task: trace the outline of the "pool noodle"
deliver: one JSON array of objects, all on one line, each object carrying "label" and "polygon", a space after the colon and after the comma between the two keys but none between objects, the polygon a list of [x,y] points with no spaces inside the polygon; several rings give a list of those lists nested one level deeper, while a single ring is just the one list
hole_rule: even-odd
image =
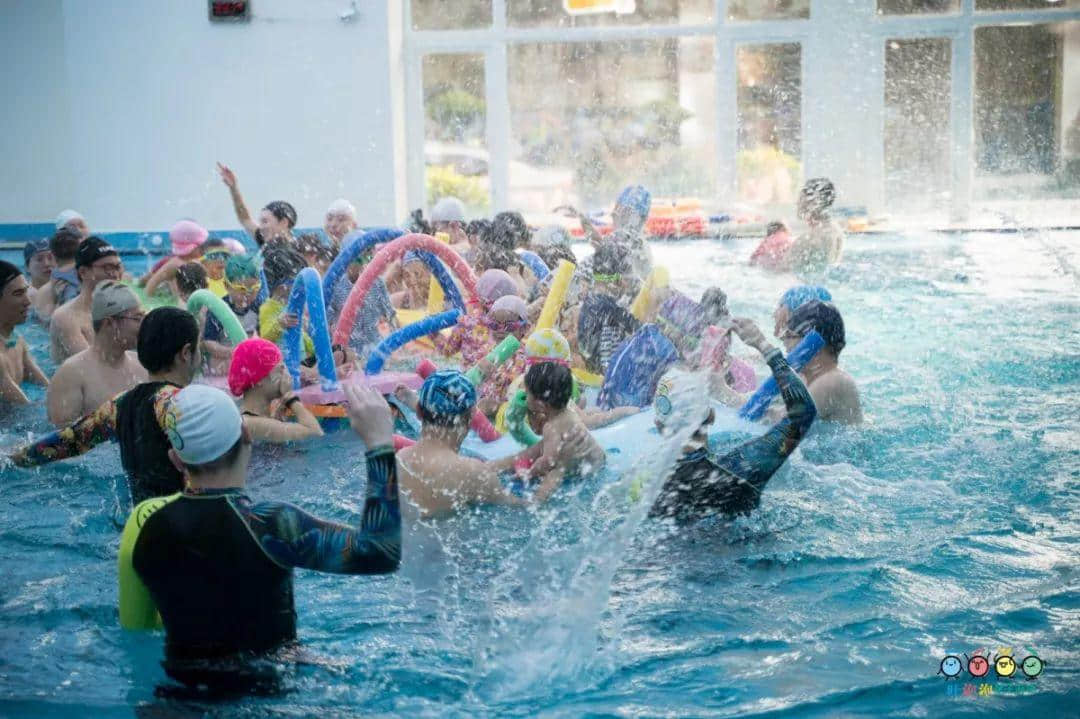
[{"label": "pool noodle", "polygon": [[[758,388],[738,412],[738,417],[752,421],[760,418],[779,391],[779,387],[775,379],[770,375]],[[793,370],[799,371],[815,356],[825,343],[821,335],[811,330],[787,356],[787,361]]]},{"label": "pool noodle", "polygon": [[339,280],[345,273],[349,264],[365,251],[375,245],[391,241],[404,234],[402,230],[391,228],[378,228],[365,231],[354,231],[347,234],[343,241],[342,250],[329,267],[323,279],[324,305],[330,306],[333,292]]},{"label": "pool noodle", "polygon": [[461,313],[457,308],[436,315],[430,316],[403,328],[383,339],[370,355],[365,368],[365,375],[375,375],[380,372],[387,358],[400,347],[415,339],[451,326],[457,323]]},{"label": "pool noodle", "polygon": [[643,321],[647,311],[652,303],[652,294],[654,290],[665,288],[669,285],[670,279],[666,268],[658,266],[654,268],[631,305],[630,312],[638,321]]},{"label": "pool noodle", "polygon": [[543,281],[549,275],[551,271],[541,257],[535,253],[528,250],[520,250],[518,253],[520,258],[529,268],[538,281]]},{"label": "pool noodle", "polygon": [[[323,391],[328,392],[336,390],[339,386],[333,355],[323,298],[323,287],[317,270],[309,267],[303,269],[294,280],[286,311],[301,318],[305,303],[307,305],[309,324],[315,348],[315,353]],[[294,390],[301,387],[300,372],[301,322],[294,327],[286,328],[283,339],[284,343],[285,364],[292,377]]]},{"label": "pool noodle", "polygon": [[[440,289],[443,294],[444,299],[440,300],[437,311],[443,311],[446,301],[454,308],[465,311],[465,303],[453,279],[443,263],[432,253],[417,249],[416,253],[428,268],[431,273],[431,279]],[[435,314],[438,312],[432,312],[429,294],[428,314]]]},{"label": "pool noodle", "polygon": [[[508,335],[486,355],[485,360],[496,367],[502,364],[514,354],[520,346],[520,342],[514,335]],[[474,386],[479,386],[481,379],[481,369],[478,365],[471,368],[465,372],[465,377],[471,381]]]},{"label": "pool noodle", "polygon": [[536,434],[529,425],[527,419],[527,397],[525,389],[520,389],[514,396],[509,403],[505,413],[505,422],[511,436],[518,442],[527,447],[531,447],[540,441],[541,437]]},{"label": "pool noodle", "polygon": [[209,290],[201,289],[194,292],[189,298],[187,305],[188,311],[196,315],[205,306],[221,324],[227,337],[232,344],[236,345],[247,339],[247,334],[235,314],[222,299]]},{"label": "pool noodle", "polygon": [[560,260],[555,271],[555,275],[544,303],[535,329],[542,329],[554,327],[558,314],[562,307],[569,289],[571,279],[576,268],[575,264],[565,260]]},{"label": "pool noodle", "polygon": [[[445,295],[442,287],[434,273],[433,273],[429,281],[427,312],[432,315],[444,310],[445,306]],[[448,234],[440,232],[435,234],[436,239],[445,244],[449,244],[450,239]]]}]

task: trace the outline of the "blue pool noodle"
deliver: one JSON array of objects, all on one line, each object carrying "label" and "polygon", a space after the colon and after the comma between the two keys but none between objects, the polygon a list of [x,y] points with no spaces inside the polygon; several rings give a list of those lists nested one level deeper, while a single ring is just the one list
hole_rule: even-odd
[{"label": "blue pool noodle", "polygon": [[[738,412],[739,417],[753,421],[760,418],[779,391],[779,387],[775,379],[770,375],[751,396]],[[817,353],[826,343],[817,331],[810,331],[787,356],[787,361],[794,371],[800,371]]]},{"label": "blue pool noodle", "polygon": [[358,230],[350,233],[344,238],[341,252],[329,267],[323,280],[323,290],[324,306],[330,305],[334,288],[347,269],[348,265],[374,245],[389,242],[405,234],[402,230],[394,228],[376,228],[364,231]]},{"label": "blue pool noodle", "polygon": [[370,355],[365,368],[365,375],[376,375],[381,371],[386,359],[395,351],[406,343],[454,325],[461,315],[461,311],[457,309],[452,309],[442,313],[426,317],[397,331],[383,339]]},{"label": "blue pool noodle", "polygon": [[[330,392],[339,388],[323,298],[323,288],[318,272],[312,267],[302,269],[294,282],[287,307],[287,312],[302,317],[305,302],[308,310],[309,325],[311,329],[315,346],[316,356],[323,391]],[[294,390],[300,388],[301,322],[297,326],[286,329],[284,336],[285,364],[292,377]]]},{"label": "blue pool noodle", "polygon": [[465,311],[465,303],[447,268],[433,253],[423,250],[414,250],[429,269],[443,289],[445,299],[452,307],[462,311]]},{"label": "blue pool noodle", "polygon": [[520,258],[530,269],[538,281],[542,281],[550,274],[550,270],[541,257],[535,253],[527,250],[520,250],[518,253]]}]

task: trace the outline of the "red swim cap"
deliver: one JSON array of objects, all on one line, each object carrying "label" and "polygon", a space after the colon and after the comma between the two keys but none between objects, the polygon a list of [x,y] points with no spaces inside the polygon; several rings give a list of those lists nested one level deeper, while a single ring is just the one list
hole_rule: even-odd
[{"label": "red swim cap", "polygon": [[236,396],[241,396],[252,387],[267,377],[282,359],[282,353],[274,343],[262,338],[250,338],[237,345],[232,358],[228,375],[228,383],[231,393]]}]

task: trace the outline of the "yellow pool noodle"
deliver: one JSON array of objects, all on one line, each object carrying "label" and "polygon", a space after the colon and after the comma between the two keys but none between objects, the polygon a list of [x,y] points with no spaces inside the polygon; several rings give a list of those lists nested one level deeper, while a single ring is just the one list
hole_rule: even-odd
[{"label": "yellow pool noodle", "polygon": [[559,312],[563,306],[576,265],[564,259],[559,261],[550,289],[544,303],[535,329],[544,329],[554,327]]},{"label": "yellow pool noodle", "polygon": [[[433,273],[429,281],[428,300],[427,311],[428,315],[434,315],[442,312],[445,305],[445,298],[443,290]],[[449,244],[450,240],[449,234],[440,232],[435,234],[436,239],[444,243]]]},{"label": "yellow pool noodle", "polygon": [[630,307],[630,312],[638,321],[643,321],[648,310],[652,303],[652,294],[655,289],[667,288],[670,280],[669,274],[666,268],[657,266],[653,270]]}]

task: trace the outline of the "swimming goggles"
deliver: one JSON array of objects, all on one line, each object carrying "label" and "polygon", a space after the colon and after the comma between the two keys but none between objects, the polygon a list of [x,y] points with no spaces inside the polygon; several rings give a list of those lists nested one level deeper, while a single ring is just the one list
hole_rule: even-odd
[{"label": "swimming goggles", "polygon": [[605,283],[617,283],[623,275],[615,273],[611,274],[595,273],[594,272],[593,277],[594,282]]},{"label": "swimming goggles", "polygon": [[524,330],[528,325],[528,321],[523,319],[509,321],[497,322],[490,321],[486,323],[488,327],[492,332],[499,333],[512,334]]},{"label": "swimming goggles", "polygon": [[215,251],[202,256],[201,261],[205,262],[210,261],[227,261],[231,255],[227,252],[221,252]]},{"label": "swimming goggles", "polygon": [[225,282],[228,287],[237,291],[252,292],[257,292],[260,288],[261,282],[257,277],[255,279],[247,283],[236,282],[226,279]]}]

